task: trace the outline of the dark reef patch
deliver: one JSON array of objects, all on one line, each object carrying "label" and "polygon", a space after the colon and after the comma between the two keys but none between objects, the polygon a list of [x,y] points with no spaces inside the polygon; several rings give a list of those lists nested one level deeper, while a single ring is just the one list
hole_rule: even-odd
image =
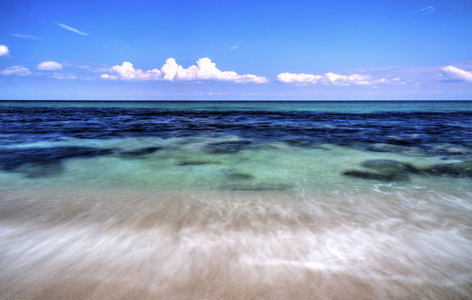
[{"label": "dark reef patch", "polygon": [[147,148],[143,148],[135,150],[129,151],[125,151],[120,153],[120,156],[130,157],[141,156],[151,154],[163,148],[161,147],[145,147]]},{"label": "dark reef patch", "polygon": [[418,173],[419,171],[413,166],[409,164],[392,160],[382,159],[376,160],[368,160],[361,163],[361,166],[365,168],[370,169],[370,171],[350,170],[343,173],[343,175],[359,178],[366,179],[386,181],[409,181],[409,173]]},{"label": "dark reef patch", "polygon": [[235,172],[237,173],[231,173],[226,175],[227,178],[231,180],[251,180],[255,178],[255,176],[251,174],[247,173]]},{"label": "dark reef patch", "polygon": [[222,142],[210,143],[204,146],[203,149],[205,152],[215,154],[232,154],[245,150],[249,149],[252,144],[252,142],[247,140],[243,140],[239,141],[226,141]]},{"label": "dark reef patch", "polygon": [[433,165],[433,166],[422,168],[417,168],[410,164],[391,160],[384,160],[380,159],[378,160],[368,160],[361,163],[361,166],[370,170],[369,171],[359,170],[350,170],[343,172],[343,175],[365,179],[388,181],[408,181],[411,174],[452,177],[459,177],[463,178],[472,177],[472,161],[467,161],[459,163],[453,163]]},{"label": "dark reef patch", "polygon": [[393,160],[381,159],[376,160],[368,160],[361,163],[363,167],[375,170],[382,173],[418,173],[418,169],[416,169],[413,165],[406,163],[400,162]]},{"label": "dark reef patch", "polygon": [[177,165],[182,166],[196,166],[212,164],[217,164],[219,163],[215,161],[197,160],[182,160],[177,163]]},{"label": "dark reef patch", "polygon": [[85,147],[51,147],[49,148],[38,148],[16,149],[0,149],[0,169],[5,171],[18,172],[22,174],[26,177],[32,178],[46,176],[51,176],[60,174],[63,168],[62,161],[66,159],[77,158],[89,158],[112,154],[114,150],[106,149],[100,149]]},{"label": "dark reef patch", "polygon": [[351,170],[343,173],[343,175],[359,178],[364,179],[374,180],[389,181],[407,181],[409,180],[409,176],[405,174],[385,173],[372,172],[368,171]]},{"label": "dark reef patch", "polygon": [[441,164],[432,166],[428,168],[422,169],[422,172],[430,175],[437,176],[460,177],[472,177],[472,161],[468,161],[460,163]]}]

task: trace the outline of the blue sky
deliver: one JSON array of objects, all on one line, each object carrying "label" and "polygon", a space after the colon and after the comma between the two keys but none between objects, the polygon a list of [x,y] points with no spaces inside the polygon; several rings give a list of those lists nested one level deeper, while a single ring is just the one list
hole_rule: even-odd
[{"label": "blue sky", "polygon": [[2,0],[0,4],[0,99],[42,99],[217,100],[254,100],[391,99],[472,99],[472,0],[377,1],[298,1],[230,1],[102,1]]}]

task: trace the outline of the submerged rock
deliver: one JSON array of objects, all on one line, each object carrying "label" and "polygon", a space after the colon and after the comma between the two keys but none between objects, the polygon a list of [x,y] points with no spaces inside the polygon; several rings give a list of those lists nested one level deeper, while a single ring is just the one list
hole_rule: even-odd
[{"label": "submerged rock", "polygon": [[288,139],[283,141],[289,146],[296,147],[300,147],[305,148],[313,146],[314,142],[312,141],[301,139]]},{"label": "submerged rock", "polygon": [[359,178],[364,179],[376,180],[387,181],[408,181],[410,177],[406,174],[396,173],[381,173],[365,171],[354,170],[350,170],[343,173],[343,175]]},{"label": "submerged rock", "polygon": [[361,167],[362,166],[366,168],[373,169],[379,172],[386,173],[416,173],[419,171],[415,167],[410,164],[404,163],[393,160],[381,159],[377,160],[368,160],[361,163]]},{"label": "submerged rock", "polygon": [[233,154],[243,150],[247,149],[251,146],[252,142],[248,140],[243,140],[239,141],[226,141],[222,142],[210,143],[204,146],[203,149],[205,152],[215,154]]},{"label": "submerged rock", "polygon": [[60,174],[63,168],[62,161],[66,159],[77,158],[89,158],[111,154],[113,151],[109,149],[101,149],[85,147],[52,147],[48,148],[9,149],[0,149],[0,170],[22,173],[26,177],[33,178]]},{"label": "submerged rock", "polygon": [[396,145],[384,143],[376,143],[372,145],[368,145],[367,150],[377,152],[387,152],[400,153],[410,149],[411,148],[406,146],[400,145]]},{"label": "submerged rock", "polygon": [[435,176],[439,176],[462,177],[472,177],[472,161],[465,161],[467,162],[435,165],[428,168],[422,169],[422,173],[424,173]]},{"label": "submerged rock", "polygon": [[372,145],[368,145],[366,148],[362,147],[361,148],[374,152],[382,152],[399,153],[412,156],[426,156],[426,153],[418,147],[411,145],[410,146],[393,144],[379,143],[377,143]]},{"label": "submerged rock", "polygon": [[21,173],[24,177],[31,178],[48,177],[52,177],[61,175],[64,169],[62,162],[53,162],[51,163],[25,164],[18,167],[14,169],[14,172]]},{"label": "submerged rock", "polygon": [[368,160],[361,163],[361,166],[365,168],[371,169],[373,171],[366,171],[352,170],[344,172],[343,175],[365,179],[379,180],[386,181],[409,181],[409,173],[418,173],[418,170],[413,166],[409,164],[396,161],[392,160],[380,159],[378,160]]},{"label": "submerged rock", "polygon": [[120,154],[126,156],[140,156],[144,155],[151,154],[163,148],[161,147],[148,147],[144,148],[138,149],[137,150],[121,152]]},{"label": "submerged rock", "polygon": [[440,164],[425,168],[416,168],[410,164],[400,162],[392,160],[368,160],[360,164],[365,168],[371,169],[372,171],[349,170],[343,173],[343,175],[366,179],[390,181],[407,181],[409,178],[409,174],[456,177],[468,177],[472,178],[472,161],[468,161],[460,163]]},{"label": "submerged rock", "polygon": [[178,162],[177,165],[182,166],[195,166],[211,164],[218,164],[218,162],[213,161],[195,160],[184,160]]},{"label": "submerged rock", "polygon": [[232,173],[225,176],[229,178],[229,179],[236,180],[247,180],[254,179],[254,176],[250,174],[246,173]]}]

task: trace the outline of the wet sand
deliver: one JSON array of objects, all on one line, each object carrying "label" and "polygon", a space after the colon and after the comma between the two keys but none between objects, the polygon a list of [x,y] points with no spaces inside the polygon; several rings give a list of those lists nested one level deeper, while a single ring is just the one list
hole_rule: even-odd
[{"label": "wet sand", "polygon": [[37,190],[33,191],[8,190],[1,193],[0,220],[0,298],[5,299],[321,299],[466,299],[472,295],[472,224],[469,207],[470,194],[448,194],[405,191],[390,195],[377,193],[349,194],[301,194],[285,192],[200,192],[84,191]]}]

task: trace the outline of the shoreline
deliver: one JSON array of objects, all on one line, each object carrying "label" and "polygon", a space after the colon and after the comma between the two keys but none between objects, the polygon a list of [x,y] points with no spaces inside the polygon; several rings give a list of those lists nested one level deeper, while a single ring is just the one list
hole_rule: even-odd
[{"label": "shoreline", "polygon": [[[464,298],[471,293],[472,268],[469,251],[472,246],[471,222],[467,212],[459,213],[457,209],[431,214],[428,206],[412,210],[405,197],[414,195],[410,192],[399,195],[360,194],[357,199],[336,199],[322,195],[307,197],[281,193],[179,193],[105,192],[23,191],[10,191],[1,193],[0,250],[3,268],[0,272],[0,297],[7,299],[134,299],[290,299],[334,298],[397,299]],[[373,200],[378,204],[370,209]]]}]

